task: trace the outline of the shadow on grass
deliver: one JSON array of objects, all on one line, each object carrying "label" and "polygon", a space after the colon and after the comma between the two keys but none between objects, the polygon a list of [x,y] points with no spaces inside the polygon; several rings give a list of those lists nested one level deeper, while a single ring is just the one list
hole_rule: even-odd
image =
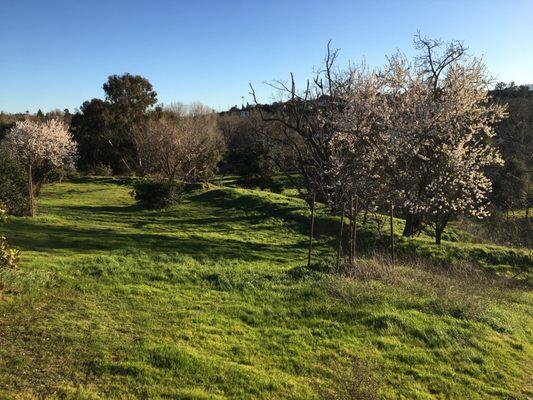
[{"label": "shadow on grass", "polygon": [[254,243],[225,238],[202,237],[201,234],[191,234],[184,238],[158,233],[125,233],[113,229],[97,228],[77,228],[39,223],[37,224],[27,219],[21,219],[15,224],[10,224],[6,227],[12,244],[23,251],[36,251],[45,252],[66,250],[77,253],[88,253],[102,251],[108,252],[139,251],[147,252],[151,254],[178,253],[198,258],[205,257],[216,260],[236,259],[250,261],[278,259],[282,255],[305,248],[305,242],[279,245]]},{"label": "shadow on grass", "polygon": [[135,181],[139,179],[135,177],[110,177],[88,176],[80,176],[82,177],[69,178],[68,182],[79,184],[108,184],[113,185],[132,186]]},{"label": "shadow on grass", "polygon": [[[304,235],[308,235],[310,227],[310,218],[309,211],[304,203],[299,201],[297,204],[290,204],[296,202],[293,199],[276,202],[269,198],[264,198],[256,195],[250,194],[239,193],[221,189],[217,189],[202,193],[193,197],[194,200],[212,205],[223,210],[234,209],[254,214],[257,222],[271,218],[279,218],[285,221],[287,226]],[[335,236],[339,228],[339,222],[338,218],[326,215],[318,215],[315,221],[315,236]]]},{"label": "shadow on grass", "polygon": [[111,214],[115,215],[120,214],[126,214],[137,213],[143,211],[143,208],[135,204],[130,205],[114,206],[64,206],[60,208],[68,213],[72,212],[78,214],[79,212],[86,213],[90,213],[92,216],[94,213],[101,214]]}]

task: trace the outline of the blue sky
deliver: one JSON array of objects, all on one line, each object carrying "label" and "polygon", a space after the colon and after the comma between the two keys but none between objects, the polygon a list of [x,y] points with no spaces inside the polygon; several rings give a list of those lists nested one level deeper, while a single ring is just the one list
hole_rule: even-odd
[{"label": "blue sky", "polygon": [[225,109],[244,100],[250,102],[248,83],[254,84],[262,101],[271,100],[271,90],[262,82],[287,77],[292,70],[300,79],[307,78],[322,61],[328,40],[341,51],[341,62],[365,60],[371,67],[383,64],[385,56],[399,49],[411,55],[413,35],[419,30],[427,37],[463,40],[473,54],[483,55],[490,71],[499,80],[533,84],[533,0],[425,1],[272,0],[224,1],[196,0],[192,1],[134,0],[48,1],[0,0],[0,111],[15,112],[73,108],[94,97],[103,97],[102,85],[110,74],[133,73],[150,79],[162,103],[200,101],[217,109]]}]

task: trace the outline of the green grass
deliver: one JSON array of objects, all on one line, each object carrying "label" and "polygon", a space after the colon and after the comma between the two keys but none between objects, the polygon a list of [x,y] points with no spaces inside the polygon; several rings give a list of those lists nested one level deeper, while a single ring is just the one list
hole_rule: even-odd
[{"label": "green grass", "polygon": [[[126,181],[90,178],[44,187],[37,219],[15,218],[5,227],[11,242],[22,251],[22,268],[0,273],[0,398],[125,399],[279,399],[348,398],[348,390],[367,394],[378,386],[381,398],[431,399],[436,398],[526,398],[533,395],[531,384],[533,348],[532,293],[521,286],[512,286],[506,281],[408,263],[391,267],[378,260],[360,261],[360,275],[345,277],[302,269],[306,256],[307,211],[303,202],[297,198],[257,191],[220,187],[204,192],[188,193],[181,204],[164,211],[143,211],[133,204]],[[335,225],[330,217],[321,216],[315,257],[324,259],[333,252]],[[362,373],[371,384],[358,385]]]}]

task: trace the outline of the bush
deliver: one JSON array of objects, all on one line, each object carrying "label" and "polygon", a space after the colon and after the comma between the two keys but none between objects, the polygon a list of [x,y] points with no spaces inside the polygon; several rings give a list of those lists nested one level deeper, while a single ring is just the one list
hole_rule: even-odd
[{"label": "bush", "polygon": [[266,190],[267,189],[274,193],[282,193],[284,189],[284,186],[282,182],[278,180],[268,176],[248,176],[238,179],[235,183],[239,186],[251,189],[258,188],[262,190]]},{"label": "bush", "polygon": [[[18,251],[10,248],[7,242],[6,237],[0,234],[0,269],[11,268],[15,267],[18,263],[19,255]],[[5,218],[7,214],[6,210],[0,205],[0,222],[4,222]]]},{"label": "bush", "polygon": [[89,171],[90,175],[101,176],[112,176],[113,174],[113,170],[110,166],[106,164],[100,163],[95,166]]},{"label": "bush", "polygon": [[165,208],[179,201],[180,195],[182,191],[182,186],[173,181],[143,180],[135,182],[134,186],[134,190],[132,194],[138,204],[145,208],[152,209],[160,209]]},{"label": "bush", "polygon": [[60,167],[54,168],[47,173],[44,179],[44,182],[47,183],[61,182],[66,179],[78,178],[80,176],[74,167],[66,165]]},{"label": "bush", "polygon": [[27,181],[26,174],[22,166],[15,160],[0,152],[0,203],[4,204],[5,211],[11,214],[21,216],[28,210],[27,195]]}]

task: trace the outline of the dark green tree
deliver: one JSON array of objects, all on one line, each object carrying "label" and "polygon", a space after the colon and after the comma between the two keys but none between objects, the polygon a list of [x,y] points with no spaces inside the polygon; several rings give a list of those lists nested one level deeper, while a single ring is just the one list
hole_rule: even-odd
[{"label": "dark green tree", "polygon": [[138,75],[125,74],[120,76],[116,75],[111,75],[103,86],[113,119],[110,128],[113,135],[109,140],[114,149],[120,153],[120,159],[122,166],[128,170],[142,170],[142,163],[136,152],[135,139],[139,132],[144,126],[147,120],[149,112],[157,102],[157,94],[148,80]]},{"label": "dark green tree", "polygon": [[21,216],[26,212],[28,195],[27,188],[27,179],[26,174],[22,165],[0,149],[0,206],[4,206],[7,212],[11,214]]},{"label": "dark green tree", "polygon": [[505,88],[502,84],[492,94],[496,101],[507,104],[509,117],[496,126],[496,133],[495,141],[503,156],[505,163],[502,167],[493,169],[490,174],[494,184],[492,199],[493,203],[502,211],[510,211],[524,208],[529,218],[529,209],[533,200],[532,180],[531,175],[533,168],[533,127],[533,93],[526,86],[517,86],[510,83]]},{"label": "dark green tree", "polygon": [[138,134],[145,124],[157,101],[157,95],[149,81],[138,75],[125,74],[109,76],[108,80],[103,86],[106,96],[105,100],[93,99],[84,103],[78,113],[72,115],[71,130],[79,146],[80,157],[77,164],[81,170],[89,170],[99,165],[109,165],[116,173],[142,170],[141,161],[137,154],[135,143]]},{"label": "dark green tree", "polygon": [[83,171],[88,171],[92,170],[99,165],[110,165],[115,171],[120,169],[119,163],[120,157],[119,150],[114,147],[113,140],[113,133],[111,129],[112,116],[109,103],[100,99],[93,99],[83,103],[78,113],[72,115],[70,129],[78,145],[79,158],[77,159],[78,168]]}]

